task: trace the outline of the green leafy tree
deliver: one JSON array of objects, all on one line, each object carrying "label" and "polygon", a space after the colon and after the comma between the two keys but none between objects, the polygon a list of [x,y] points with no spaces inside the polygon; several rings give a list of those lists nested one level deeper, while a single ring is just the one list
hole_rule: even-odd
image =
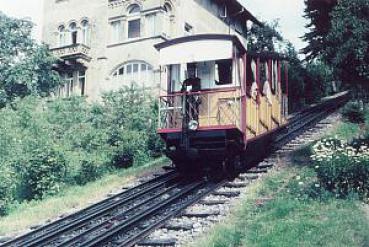
[{"label": "green leafy tree", "polygon": [[331,23],[331,28],[327,38],[326,59],[334,67],[336,72],[344,82],[355,85],[359,84],[363,86],[368,90],[369,78],[369,0],[341,0],[331,13],[332,18]]},{"label": "green leafy tree", "polygon": [[248,49],[251,51],[260,52],[267,51],[271,52],[275,51],[275,46],[276,42],[280,41],[284,41],[282,36],[278,31],[278,22],[276,21],[271,23],[270,24],[265,22],[260,25],[253,25],[251,29],[248,34]]},{"label": "green leafy tree", "polygon": [[51,69],[56,60],[49,54],[48,49],[45,45],[38,45],[31,37],[33,25],[30,21],[12,18],[7,16],[0,12],[0,107],[4,107],[8,103],[14,101],[15,98],[33,94],[47,97],[50,93],[60,82],[58,74]]},{"label": "green leafy tree", "polygon": [[306,17],[310,19],[310,25],[311,31],[304,36],[304,39],[310,44],[303,50],[306,55],[308,60],[312,60],[317,57],[321,58],[326,64],[332,67],[335,77],[343,82],[347,85],[352,86],[359,97],[368,97],[369,85],[369,0],[306,0]]},{"label": "green leafy tree", "polygon": [[307,60],[311,60],[318,57],[322,56],[327,46],[327,36],[330,30],[331,26],[331,18],[330,14],[333,9],[337,3],[337,0],[305,0],[305,5],[306,5],[304,17],[310,20],[309,24],[306,26],[310,31],[305,34],[303,38],[309,44],[301,51],[307,55]]},{"label": "green leafy tree", "polygon": [[306,73],[306,71],[302,64],[294,47],[291,43],[288,43],[286,49],[286,53],[288,60],[289,68],[288,66],[289,90],[289,112],[293,112],[301,108],[305,103],[305,82],[304,78]]}]

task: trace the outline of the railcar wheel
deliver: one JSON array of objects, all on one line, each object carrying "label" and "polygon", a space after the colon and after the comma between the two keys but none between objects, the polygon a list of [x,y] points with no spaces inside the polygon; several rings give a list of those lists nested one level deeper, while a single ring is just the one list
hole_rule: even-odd
[{"label": "railcar wheel", "polygon": [[228,157],[223,163],[223,171],[226,177],[230,179],[234,179],[242,169],[242,162],[241,157],[240,155],[236,155],[233,157]]},{"label": "railcar wheel", "polygon": [[195,178],[200,175],[200,171],[199,164],[197,163],[192,163],[192,164],[184,162],[180,162],[175,164],[176,169],[178,173],[187,178]]}]

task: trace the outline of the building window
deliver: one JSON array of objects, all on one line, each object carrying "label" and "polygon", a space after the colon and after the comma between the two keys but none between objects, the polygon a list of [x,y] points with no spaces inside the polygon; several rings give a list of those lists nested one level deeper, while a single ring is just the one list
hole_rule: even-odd
[{"label": "building window", "polygon": [[141,14],[140,13],[141,10],[139,5],[138,4],[134,4],[128,7],[128,11],[129,15]]},{"label": "building window", "polygon": [[89,22],[87,20],[83,20],[81,23],[82,33],[82,44],[89,45],[90,39],[90,35]]},{"label": "building window", "polygon": [[81,94],[81,96],[84,96],[85,95],[86,83],[86,75],[85,71],[78,71],[78,77],[79,87]]},{"label": "building window", "polygon": [[66,45],[66,31],[64,25],[60,25],[62,26],[59,26],[58,31],[58,46],[61,47]]},{"label": "building window", "polygon": [[164,18],[163,29],[163,33],[168,37],[172,36],[171,35],[171,29],[172,23],[171,19],[172,13],[172,8],[170,4],[166,3],[163,8],[164,10]]},{"label": "building window", "polygon": [[150,37],[154,36],[158,34],[158,31],[156,26],[157,22],[157,17],[156,13],[152,13],[145,16],[145,30],[146,28],[145,34],[149,37]]},{"label": "building window", "polygon": [[59,88],[57,94],[60,97],[69,97],[74,95],[79,96],[84,96],[86,93],[86,72],[83,70],[80,71],[68,72],[61,75],[64,81],[63,85],[59,86]]},{"label": "building window", "polygon": [[73,93],[75,84],[74,83],[74,77],[72,71],[71,73],[67,73],[67,74],[65,78],[65,91],[66,89],[65,94],[66,92],[65,96],[68,97],[72,95]]},{"label": "building window", "polygon": [[189,25],[191,24],[185,23],[184,30],[184,36],[189,36],[193,35],[193,26]]},{"label": "building window", "polygon": [[74,87],[74,79],[73,72],[69,72],[63,75],[64,84],[59,87],[58,92],[58,96],[61,97],[69,97],[73,93]]},{"label": "building window", "polygon": [[128,21],[128,37],[129,39],[134,38],[139,38],[140,36],[140,19],[136,20],[134,20]]},{"label": "building window", "polygon": [[123,32],[124,34],[123,24],[121,20],[117,20],[119,21],[115,21],[111,22],[111,42],[114,43],[118,43],[123,41],[124,37]]},{"label": "building window", "polygon": [[113,78],[114,82],[119,83],[126,85],[129,85],[133,83],[137,83],[138,85],[143,86],[153,85],[154,75],[152,66],[144,62],[136,61],[138,62],[132,62],[124,64],[113,72]]},{"label": "building window", "polygon": [[127,35],[128,39],[130,39],[139,38],[141,35],[141,18],[140,14],[141,10],[139,5],[135,4],[132,4],[128,9],[128,25],[127,29],[128,34]]},{"label": "building window", "polygon": [[75,22],[74,22],[69,25],[69,30],[71,37],[70,35],[71,40],[71,44],[77,44],[77,40],[78,36],[77,38],[78,35],[77,26]]}]

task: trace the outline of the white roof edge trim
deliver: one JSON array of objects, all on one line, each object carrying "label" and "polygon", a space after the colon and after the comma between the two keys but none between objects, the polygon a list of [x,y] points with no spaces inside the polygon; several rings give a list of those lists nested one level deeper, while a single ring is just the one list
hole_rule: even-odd
[{"label": "white roof edge trim", "polygon": [[159,64],[162,65],[180,64],[196,62],[207,61],[211,61],[225,59],[231,59],[233,56],[233,44],[232,40],[215,40],[213,39],[209,40],[197,40],[180,43],[176,44],[160,49],[160,60]]}]

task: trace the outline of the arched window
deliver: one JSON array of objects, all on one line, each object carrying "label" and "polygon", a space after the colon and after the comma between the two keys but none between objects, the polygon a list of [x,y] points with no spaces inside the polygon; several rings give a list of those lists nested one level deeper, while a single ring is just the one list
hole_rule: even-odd
[{"label": "arched window", "polygon": [[134,5],[130,5],[127,10],[128,10],[127,32],[128,32],[127,36],[129,40],[130,39],[139,38],[141,35],[141,18],[140,14],[141,10],[140,6],[137,4],[132,4]]},{"label": "arched window", "polygon": [[137,4],[133,4],[128,7],[128,11],[129,15],[139,14],[141,10],[140,6]]},{"label": "arched window", "polygon": [[121,66],[114,71],[112,75],[115,83],[119,83],[125,85],[129,85],[132,83],[136,83],[141,86],[145,87],[153,84],[154,76],[153,70],[152,66],[144,62],[140,61],[132,61]]},{"label": "arched window", "polygon": [[164,13],[163,33],[168,37],[172,36],[171,35],[171,28],[172,22],[171,18],[172,14],[172,7],[169,3],[165,3],[163,7]]},{"label": "arched window", "polygon": [[58,46],[61,47],[66,45],[66,31],[64,25],[60,25],[58,28]]},{"label": "arched window", "polygon": [[88,20],[84,20],[81,22],[82,36],[82,44],[89,45],[90,39],[90,29]]},{"label": "arched window", "polygon": [[78,36],[77,26],[75,22],[72,22],[69,26],[69,30],[71,37],[71,44],[77,44],[77,37],[78,39],[77,34]]}]

